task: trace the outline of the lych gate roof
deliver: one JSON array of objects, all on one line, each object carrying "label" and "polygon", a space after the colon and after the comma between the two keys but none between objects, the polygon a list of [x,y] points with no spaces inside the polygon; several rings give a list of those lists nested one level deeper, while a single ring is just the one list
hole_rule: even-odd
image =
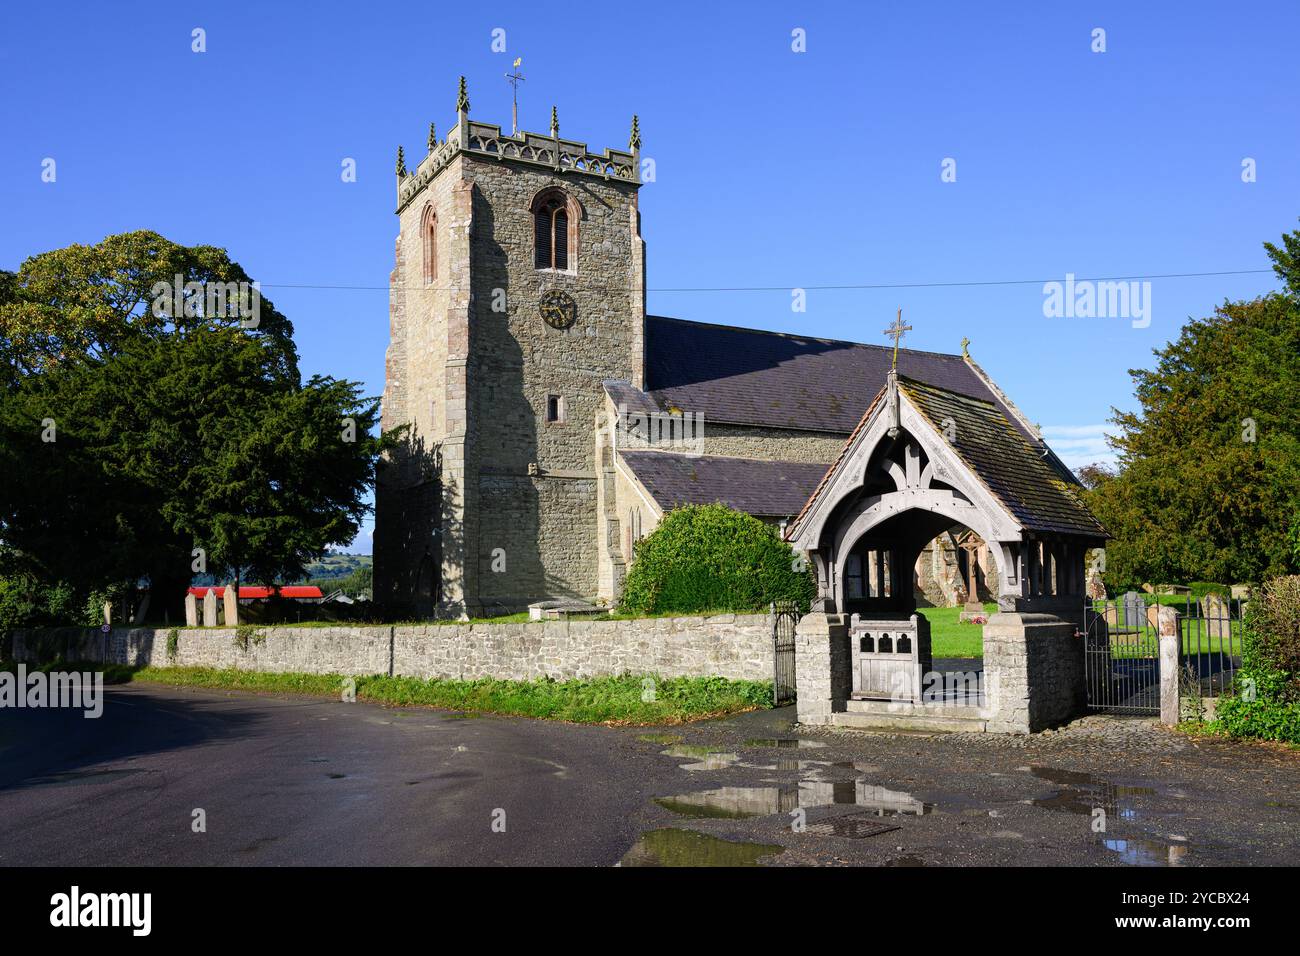
[{"label": "lych gate roof", "polygon": [[1104,538],[1107,533],[1082,501],[1077,483],[1069,472],[1058,468],[1055,458],[1045,447],[1029,441],[993,403],[964,396],[922,383],[899,377],[899,388],[941,435],[948,434],[953,438],[947,443],[1022,526],[1029,530]]},{"label": "lych gate roof", "polygon": [[[688,412],[702,412],[707,420],[759,426],[810,429],[849,434],[886,380],[893,348],[716,325],[656,316],[646,316],[646,389],[662,408],[674,406]],[[980,376],[960,356],[899,349],[899,374],[966,396],[999,402]]]},{"label": "lych gate roof", "polygon": [[707,504],[718,502],[749,514],[768,517],[788,517],[798,513],[827,469],[827,465],[679,454],[655,451],[620,450],[620,457],[664,512],[688,504]]}]

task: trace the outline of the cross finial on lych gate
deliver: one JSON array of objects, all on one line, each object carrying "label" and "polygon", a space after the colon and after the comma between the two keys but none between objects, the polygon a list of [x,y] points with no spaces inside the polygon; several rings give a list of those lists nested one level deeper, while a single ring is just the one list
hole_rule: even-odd
[{"label": "cross finial on lych gate", "polygon": [[900,340],[906,332],[912,330],[912,327],[903,323],[901,316],[902,309],[900,307],[895,323],[890,327],[883,331],[885,335],[893,337],[894,343],[893,359],[892,368],[896,370],[898,349]]}]

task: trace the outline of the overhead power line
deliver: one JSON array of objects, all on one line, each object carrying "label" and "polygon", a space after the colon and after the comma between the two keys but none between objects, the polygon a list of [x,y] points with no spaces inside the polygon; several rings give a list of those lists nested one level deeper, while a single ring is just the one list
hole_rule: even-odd
[{"label": "overhead power line", "polygon": [[[1055,276],[1043,279],[981,280],[926,282],[864,283],[805,285],[796,284],[773,286],[704,286],[680,287],[647,287],[646,292],[663,293],[757,292],[788,292],[794,289],[809,291],[840,291],[1035,285],[1062,281],[1063,276]],[[1255,269],[1089,277],[1074,276],[1074,283],[1089,282],[1142,281],[1151,280],[1273,274],[1274,269]],[[392,291],[390,285],[343,285],[300,283],[278,283],[260,282],[261,288],[312,289],[343,291]],[[458,287],[420,285],[413,288],[417,291],[459,291]],[[599,288],[609,291],[630,291],[628,286],[587,285],[586,288]]]}]

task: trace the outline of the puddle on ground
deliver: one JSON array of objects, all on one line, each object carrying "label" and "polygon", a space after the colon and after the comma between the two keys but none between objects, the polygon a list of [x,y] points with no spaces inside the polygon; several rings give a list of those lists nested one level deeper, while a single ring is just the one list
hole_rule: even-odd
[{"label": "puddle on ground", "polygon": [[818,749],[826,747],[826,743],[812,740],[793,738],[759,738],[745,741],[745,747],[764,748],[797,749]]},{"label": "puddle on ground", "polygon": [[836,765],[826,761],[810,761],[791,758],[777,758],[773,761],[760,763],[747,761],[740,754],[702,745],[677,744],[659,752],[663,755],[677,757],[691,757],[702,758],[696,762],[681,765],[682,769],[690,771],[713,771],[734,767],[738,767],[766,771],[791,772],[816,772],[820,769]]},{"label": "puddle on ground", "polygon": [[934,806],[915,799],[912,795],[869,784],[865,780],[849,781],[804,780],[793,786],[743,787],[725,787],[655,799],[654,803],[679,815],[698,818],[744,819],[750,817],[789,813],[796,809],[840,805],[858,806],[879,817],[902,815],[922,815],[933,812]]},{"label": "puddle on ground", "polygon": [[679,744],[683,738],[679,735],[667,733],[647,733],[637,735],[637,739],[641,741],[663,745]]},{"label": "puddle on ground", "polygon": [[928,865],[921,859],[915,856],[907,855],[885,861],[884,866],[889,867],[924,867]]},{"label": "puddle on ground", "polygon": [[665,828],[646,832],[621,859],[619,866],[656,867],[720,867],[757,866],[761,857],[781,854],[784,848],[779,845],[728,841],[700,832],[671,828]]},{"label": "puddle on ground", "polygon": [[[1042,767],[1030,767],[1032,775],[1063,787],[1046,797],[1034,799],[1031,804],[1045,809],[1090,816],[1099,808],[1104,810],[1106,820],[1135,821],[1142,813],[1132,806],[1131,798],[1156,795],[1158,789],[1151,787],[1118,785],[1089,773]],[[1180,866],[1190,851],[1185,842],[1172,844],[1144,838],[1121,838],[1104,836],[1099,840],[1102,847],[1116,855],[1123,864],[1134,866]]]},{"label": "puddle on ground", "polygon": [[1134,820],[1140,815],[1132,806],[1128,798],[1156,795],[1155,788],[1117,785],[1091,774],[1043,767],[1031,767],[1031,773],[1035,776],[1063,787],[1049,795],[1032,800],[1032,804],[1041,808],[1090,816],[1096,808],[1103,808],[1108,819]]},{"label": "puddle on ground", "polygon": [[693,771],[713,771],[735,766],[741,759],[739,754],[723,752],[707,746],[699,745],[676,744],[660,752],[663,756],[686,757],[701,758],[695,762],[682,765],[682,769]]},{"label": "puddle on ground", "polygon": [[444,715],[444,719],[451,720],[477,719],[483,717],[483,714],[478,712],[454,712]]},{"label": "puddle on ground", "polygon": [[1173,866],[1181,866],[1190,851],[1188,845],[1168,844],[1146,839],[1102,839],[1101,844],[1105,849],[1118,854],[1122,862],[1128,865],[1152,867]]},{"label": "puddle on ground", "polygon": [[331,773],[327,775],[329,779],[343,779],[347,776],[345,774],[337,773]]}]

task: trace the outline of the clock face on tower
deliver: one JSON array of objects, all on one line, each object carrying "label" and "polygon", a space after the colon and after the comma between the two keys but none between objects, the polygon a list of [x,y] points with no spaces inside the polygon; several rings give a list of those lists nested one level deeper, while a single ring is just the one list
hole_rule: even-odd
[{"label": "clock face on tower", "polygon": [[573,325],[576,319],[576,303],[572,296],[561,290],[549,290],[542,294],[539,304],[541,314],[545,322],[550,326],[556,329],[566,329]]}]

